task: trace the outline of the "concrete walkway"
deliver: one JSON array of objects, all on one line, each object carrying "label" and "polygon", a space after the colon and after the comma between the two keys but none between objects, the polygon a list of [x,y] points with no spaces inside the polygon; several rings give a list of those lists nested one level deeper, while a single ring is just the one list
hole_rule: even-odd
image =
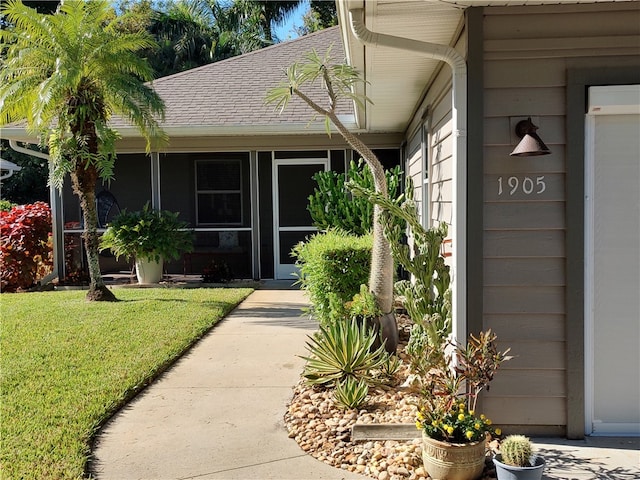
[{"label": "concrete walkway", "polygon": [[[298,480],[315,479],[332,480],[369,478],[331,467],[304,453],[293,439],[289,439],[283,423],[283,416],[304,363],[298,356],[306,353],[304,346],[308,335],[317,329],[316,323],[300,315],[307,302],[301,291],[288,289],[290,282],[270,282],[252,294],[168,371],[111,420],[97,438],[91,472],[99,480],[162,479],[267,479]],[[640,479],[640,438],[609,439],[593,437],[582,441],[570,441],[562,439],[533,439],[537,451],[547,458],[544,480],[625,480]]]},{"label": "concrete walkway", "polygon": [[306,336],[317,329],[316,323],[301,315],[301,309],[308,304],[301,291],[283,289],[291,284],[275,282],[268,285],[271,290],[257,290],[204,338],[184,357],[109,422],[98,437],[94,451],[92,474],[100,480],[155,479],[320,479],[333,480],[366,478],[327,465],[304,453],[293,439],[288,438],[282,417],[305,362],[296,355],[304,355]]}]

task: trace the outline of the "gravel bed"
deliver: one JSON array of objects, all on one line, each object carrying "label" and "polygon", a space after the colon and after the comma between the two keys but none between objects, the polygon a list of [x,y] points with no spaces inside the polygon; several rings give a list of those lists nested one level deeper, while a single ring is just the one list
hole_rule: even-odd
[{"label": "gravel bed", "polygon": [[[421,438],[406,441],[386,440],[356,442],[351,440],[351,430],[354,424],[399,423],[415,423],[417,394],[404,385],[408,375],[407,359],[404,350],[411,321],[401,316],[399,320],[401,341],[397,353],[403,362],[401,367],[394,377],[391,387],[370,388],[368,397],[361,410],[343,410],[334,404],[332,391],[307,386],[301,381],[295,386],[293,396],[284,419],[290,438],[294,438],[303,450],[317,459],[335,467],[354,472],[379,480],[430,480],[422,465],[421,450]],[[495,479],[495,470],[488,456],[483,480]]]}]

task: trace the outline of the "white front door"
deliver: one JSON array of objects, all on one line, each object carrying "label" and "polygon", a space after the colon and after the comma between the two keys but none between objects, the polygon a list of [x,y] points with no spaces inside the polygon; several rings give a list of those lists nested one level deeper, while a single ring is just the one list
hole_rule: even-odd
[{"label": "white front door", "polygon": [[640,86],[590,87],[590,110],[587,116],[586,140],[586,201],[585,274],[586,382],[586,435],[640,435]]},{"label": "white front door", "polygon": [[299,160],[274,160],[273,181],[274,203],[274,224],[275,279],[292,279],[297,270],[295,266],[295,260],[291,255],[291,250],[298,243],[318,230],[312,225],[311,217],[307,209],[308,198],[313,192],[317,185],[312,175],[329,169],[329,159],[301,159]]}]

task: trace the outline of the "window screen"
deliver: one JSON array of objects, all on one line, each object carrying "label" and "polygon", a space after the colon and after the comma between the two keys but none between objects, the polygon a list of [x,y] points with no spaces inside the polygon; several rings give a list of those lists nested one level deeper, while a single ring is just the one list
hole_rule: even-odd
[{"label": "window screen", "polygon": [[196,161],[196,169],[197,225],[239,225],[243,224],[242,165],[241,160],[213,160],[211,161]]}]

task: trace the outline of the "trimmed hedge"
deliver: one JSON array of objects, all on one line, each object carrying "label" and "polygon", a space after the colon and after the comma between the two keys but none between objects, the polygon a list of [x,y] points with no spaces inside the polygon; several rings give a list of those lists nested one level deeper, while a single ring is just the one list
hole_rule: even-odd
[{"label": "trimmed hedge", "polygon": [[359,293],[361,284],[367,284],[369,275],[372,244],[372,235],[357,236],[334,230],[328,230],[327,232],[315,234],[306,242],[297,244],[292,253],[300,270],[298,283],[309,293],[312,308],[312,312],[321,324],[328,324],[339,318],[344,318],[345,310],[344,304],[352,299],[355,294]]}]

